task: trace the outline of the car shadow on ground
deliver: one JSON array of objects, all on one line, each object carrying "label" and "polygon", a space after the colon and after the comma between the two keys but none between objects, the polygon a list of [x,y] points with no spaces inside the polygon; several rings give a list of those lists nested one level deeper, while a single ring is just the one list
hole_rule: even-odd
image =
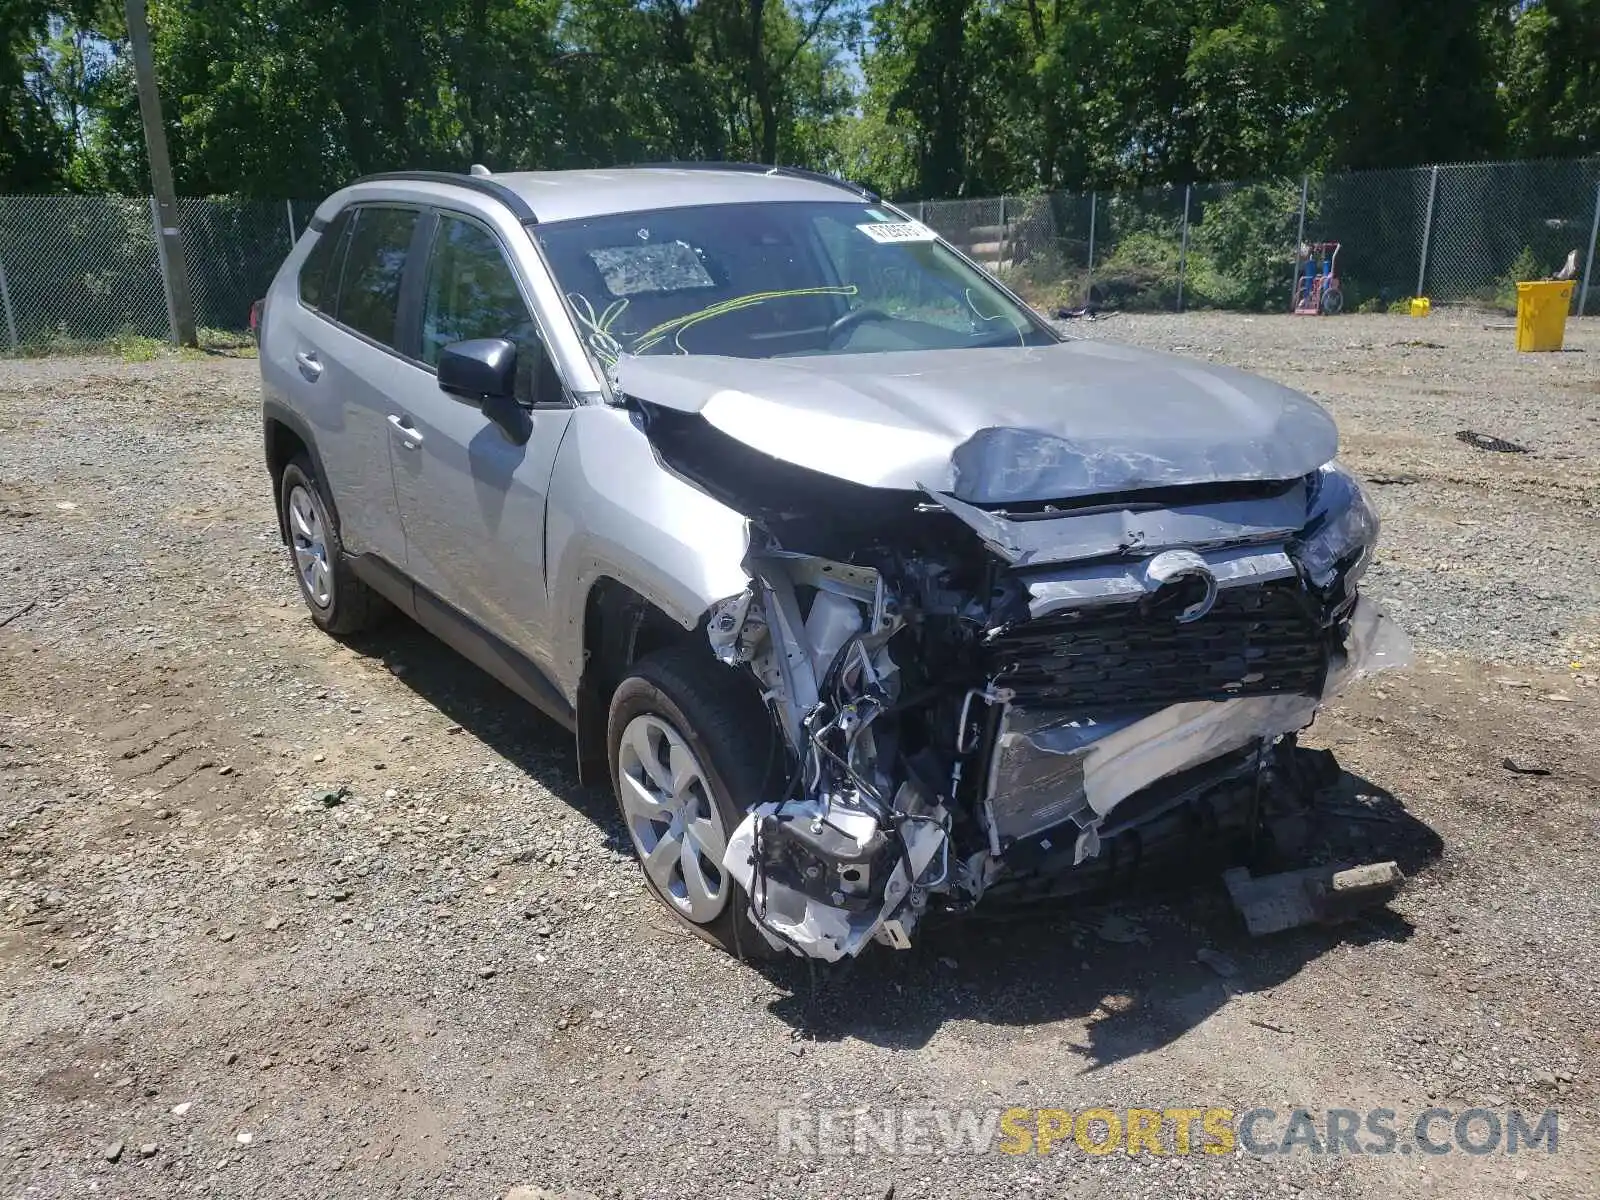
[{"label": "car shadow on ground", "polygon": [[375,633],[349,639],[351,649],[383,662],[414,693],[583,816],[614,841],[621,831],[615,803],[608,792],[579,784],[573,735],[413,622],[397,618]]},{"label": "car shadow on ground", "polygon": [[[923,1046],[949,1021],[1024,1027],[1067,1021],[1084,1023],[1079,1052],[1087,1072],[1167,1045],[1212,1016],[1234,996],[1264,993],[1292,979],[1305,965],[1342,945],[1407,941],[1414,930],[1409,920],[1382,906],[1340,926],[1307,928],[1252,939],[1219,880],[1225,861],[1209,860],[1166,875],[1158,885],[1004,911],[977,910],[958,918],[925,922],[909,952],[872,947],[857,960],[828,967],[784,960],[763,971],[789,993],[771,1006],[802,1038],[829,1041],[851,1038],[901,1050]],[[1344,772],[1318,799],[1323,813],[1303,856],[1289,867],[1317,862],[1396,861],[1409,878],[1441,859],[1443,841],[1390,794],[1361,777]],[[1278,1024],[1266,1004],[1247,1020],[1286,1037],[1315,1036],[1316,1031]]]},{"label": "car shadow on ground", "polygon": [[[924,1046],[949,1021],[1023,1027],[1066,1021],[1083,1022],[1083,1043],[1076,1046],[1088,1071],[1164,1046],[1208,1019],[1234,996],[1266,992],[1293,978],[1305,965],[1342,945],[1407,941],[1413,926],[1390,908],[1376,908],[1341,926],[1306,928],[1258,939],[1249,936],[1219,879],[1226,862],[1213,859],[1162,872],[1156,881],[1087,898],[1003,909],[982,905],[967,915],[925,920],[908,952],[871,946],[857,959],[831,965],[789,959],[750,963],[785,993],[769,1006],[802,1039],[834,1041],[852,1038],[899,1050]],[[571,735],[417,626],[398,620],[378,635],[351,641],[352,648],[381,660],[415,693],[591,822],[616,849],[630,850],[609,791],[580,785]],[[1370,781],[1342,771],[1318,796],[1318,817],[1301,861],[1272,864],[1273,869],[1316,862],[1396,861],[1409,878],[1441,859],[1443,841],[1392,795]],[[1316,1034],[1275,1023],[1268,1008],[1251,1022],[1287,1037]],[[1222,956],[1206,963],[1195,956],[1203,948]]]}]

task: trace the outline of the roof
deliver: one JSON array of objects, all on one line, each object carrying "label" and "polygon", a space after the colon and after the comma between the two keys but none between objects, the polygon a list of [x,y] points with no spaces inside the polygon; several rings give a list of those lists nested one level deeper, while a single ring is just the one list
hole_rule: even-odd
[{"label": "roof", "polygon": [[[441,173],[416,172],[417,180],[447,186],[451,184],[482,190],[485,183],[498,185],[524,199],[540,223],[653,209],[759,201],[841,201],[864,196],[854,185],[803,172],[744,164],[669,164],[663,165],[580,170],[496,173],[488,176],[447,176]],[[400,180],[413,173],[398,172],[368,180]]]}]

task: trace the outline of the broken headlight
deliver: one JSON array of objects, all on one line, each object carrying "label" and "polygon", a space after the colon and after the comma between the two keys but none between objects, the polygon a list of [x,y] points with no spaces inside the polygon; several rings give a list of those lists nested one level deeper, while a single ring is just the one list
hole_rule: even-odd
[{"label": "broken headlight", "polygon": [[1334,460],[1309,476],[1308,520],[1293,549],[1307,580],[1318,589],[1329,589],[1341,580],[1348,595],[1370,564],[1379,534],[1379,517],[1358,480]]}]

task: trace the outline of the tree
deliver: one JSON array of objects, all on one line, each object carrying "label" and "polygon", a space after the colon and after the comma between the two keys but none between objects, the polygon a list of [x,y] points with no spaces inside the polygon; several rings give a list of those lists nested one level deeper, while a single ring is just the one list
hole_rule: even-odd
[{"label": "tree", "polygon": [[[1038,190],[1124,189],[1503,156],[1592,153],[1600,116],[1600,0],[1186,0],[386,0],[151,0],[156,56],[179,187],[185,194],[319,195],[360,174],[401,167],[557,168],[667,159],[747,159],[835,169],[895,194],[930,198]],[[0,184],[8,189],[147,190],[137,108],[115,0],[11,0],[0,9]]]},{"label": "tree", "polygon": [[1216,4],[1214,21],[1193,31],[1184,64],[1186,156],[1198,180],[1228,180],[1297,173],[1312,164],[1325,149],[1321,143],[1329,91],[1320,78],[1324,69],[1336,69],[1326,51],[1327,18],[1323,0],[1286,0],[1282,3]]},{"label": "tree", "polygon": [[1323,59],[1318,76],[1326,93],[1326,164],[1334,168],[1363,169],[1481,160],[1505,151],[1504,118],[1497,101],[1494,64],[1497,23],[1502,7],[1498,0],[1418,0],[1401,6],[1385,0],[1328,0]]},{"label": "tree", "polygon": [[977,6],[976,0],[880,0],[872,14],[875,48],[865,67],[870,85],[878,91],[877,107],[888,126],[902,125],[911,134],[915,192],[922,196],[957,196],[966,192],[965,124],[971,97],[971,65],[965,29]]},{"label": "tree", "polygon": [[[474,161],[499,169],[586,166],[644,159],[733,157],[788,162],[840,162],[841,126],[855,99],[841,49],[860,21],[859,0],[402,0],[375,6],[365,0],[154,0],[150,17],[178,185],[185,194],[319,195],[360,174],[402,167],[465,168]],[[41,7],[15,29],[10,66],[18,98],[9,144],[15,153],[37,147],[25,174],[35,186],[105,186],[138,192],[146,187],[132,81],[120,59],[119,31],[62,26],[64,19]],[[95,49],[94,132],[84,152],[97,169],[73,176],[65,167],[74,104],[40,96],[41,62],[69,61],[52,48],[60,38],[86,35]]]},{"label": "tree", "polygon": [[92,28],[116,19],[101,0],[60,3],[53,0],[12,0],[0,8],[0,192],[51,190],[67,186],[92,187],[103,184],[92,168],[92,149],[100,107],[104,101],[107,75],[113,68],[104,40],[93,35]]},{"label": "tree", "polygon": [[1547,0],[1516,9],[1511,19],[1503,70],[1503,96],[1509,116],[1509,136],[1516,153],[1531,157],[1561,157],[1593,154],[1600,146],[1600,0]]}]

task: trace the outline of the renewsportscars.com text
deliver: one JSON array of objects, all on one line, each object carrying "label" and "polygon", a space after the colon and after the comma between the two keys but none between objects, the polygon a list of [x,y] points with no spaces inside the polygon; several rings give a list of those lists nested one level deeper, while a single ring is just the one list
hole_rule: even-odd
[{"label": "renewsportscars.com text", "polygon": [[1560,1116],[1554,1108],[1530,1115],[1519,1110],[1430,1108],[1406,1115],[1391,1109],[1245,1109],[1197,1105],[1156,1108],[1013,1108],[981,1110],[924,1107],[778,1110],[778,1152],[791,1155],[947,1154],[1220,1156],[1241,1152],[1258,1156],[1303,1155],[1409,1155],[1558,1153]]}]

